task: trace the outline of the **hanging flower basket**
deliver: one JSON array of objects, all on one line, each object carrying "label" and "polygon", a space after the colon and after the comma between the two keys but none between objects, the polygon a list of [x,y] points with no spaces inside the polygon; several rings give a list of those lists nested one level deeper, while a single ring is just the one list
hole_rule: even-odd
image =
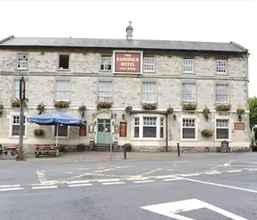
[{"label": "hanging flower basket", "polygon": [[183,106],[183,110],[189,111],[193,111],[196,110],[197,105],[192,103],[184,103]]},{"label": "hanging flower basket", "polygon": [[245,112],[245,110],[241,108],[238,108],[237,110],[238,120],[241,121],[242,120],[242,116]]},{"label": "hanging flower basket", "polygon": [[131,114],[133,110],[133,107],[132,106],[128,106],[125,108],[125,112],[129,114]]},{"label": "hanging flower basket", "polygon": [[97,105],[97,109],[108,109],[112,107],[112,103],[110,102],[98,102]]},{"label": "hanging flower basket", "polygon": [[202,113],[203,113],[205,119],[208,120],[209,118],[210,111],[208,107],[206,107],[204,108]]},{"label": "hanging flower basket", "polygon": [[217,105],[216,107],[216,111],[222,112],[226,112],[230,111],[231,107],[232,106],[228,104],[226,105]]},{"label": "hanging flower basket", "polygon": [[0,118],[2,116],[4,107],[1,103],[0,106]]},{"label": "hanging flower basket", "polygon": [[45,135],[45,131],[43,129],[39,128],[34,130],[34,135],[37,137],[44,137]]},{"label": "hanging flower basket", "polygon": [[[20,106],[21,104],[19,99],[15,99],[11,100],[11,107],[14,108],[20,108]],[[27,107],[27,101],[29,100],[25,100],[23,103],[23,106],[26,107]]]},{"label": "hanging flower basket", "polygon": [[54,105],[56,109],[57,108],[61,108],[59,109],[68,108],[69,108],[70,104],[70,102],[66,101],[55,101]]},{"label": "hanging flower basket", "polygon": [[209,129],[205,129],[201,131],[201,135],[206,138],[209,138],[213,136],[213,131]]},{"label": "hanging flower basket", "polygon": [[78,109],[78,110],[80,113],[82,118],[86,117],[85,116],[85,113],[87,109],[85,105],[81,105]]},{"label": "hanging flower basket", "polygon": [[146,110],[155,110],[157,108],[157,104],[153,104],[145,103],[143,105],[143,109]]},{"label": "hanging flower basket", "polygon": [[44,111],[45,113],[45,106],[42,102],[41,104],[38,104],[37,109],[39,115],[43,113]]},{"label": "hanging flower basket", "polygon": [[166,112],[168,113],[166,114],[173,114],[174,110],[172,107],[168,107],[170,108],[167,108]]}]

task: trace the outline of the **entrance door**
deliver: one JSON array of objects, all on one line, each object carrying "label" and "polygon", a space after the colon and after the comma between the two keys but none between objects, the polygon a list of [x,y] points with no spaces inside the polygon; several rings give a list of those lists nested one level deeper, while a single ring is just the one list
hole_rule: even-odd
[{"label": "entrance door", "polygon": [[111,127],[111,123],[110,119],[98,119],[97,122],[97,141],[96,139],[97,144],[110,144],[112,141]]}]

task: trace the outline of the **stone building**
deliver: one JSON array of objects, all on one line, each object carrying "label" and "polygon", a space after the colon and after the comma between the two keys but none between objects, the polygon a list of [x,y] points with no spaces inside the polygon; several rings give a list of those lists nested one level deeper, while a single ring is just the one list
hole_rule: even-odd
[{"label": "stone building", "polygon": [[[28,100],[25,112],[25,117],[35,115],[44,110],[40,107],[45,106],[44,112],[50,112],[63,111],[78,117],[82,117],[85,122],[80,128],[60,126],[58,134],[60,143],[66,145],[89,144],[94,142],[96,146],[106,146],[111,142],[121,145],[125,143],[131,143],[134,150],[159,150],[163,151],[175,148],[178,142],[184,147],[188,147],[200,150],[216,150],[224,140],[228,141],[232,150],[245,149],[249,148],[249,112],[247,107],[248,91],[248,50],[233,42],[225,43],[194,42],[132,39],[132,29],[131,25],[126,28],[127,34],[127,39],[46,38],[17,38],[12,36],[0,41],[0,144],[13,144],[18,143],[19,126],[19,104],[17,99],[19,95],[19,78],[24,75],[26,82],[26,93]],[[42,143],[47,144],[54,143],[57,128],[50,126],[41,126],[30,124],[25,120],[24,135],[24,143],[27,150],[34,144]],[[43,130],[43,134],[35,131]]]}]

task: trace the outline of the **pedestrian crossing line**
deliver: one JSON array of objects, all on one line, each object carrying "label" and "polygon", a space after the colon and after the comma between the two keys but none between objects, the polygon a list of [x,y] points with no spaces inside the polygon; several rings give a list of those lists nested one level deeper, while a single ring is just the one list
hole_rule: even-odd
[{"label": "pedestrian crossing line", "polygon": [[231,170],[225,171],[228,173],[238,173],[242,172],[242,169],[237,169],[239,170]]},{"label": "pedestrian crossing line", "polygon": [[175,181],[183,179],[184,178],[174,178],[172,179],[167,179],[161,180],[165,182],[171,181]]},{"label": "pedestrian crossing line", "polygon": [[105,182],[101,184],[103,185],[115,185],[124,184],[126,183],[121,181],[119,182]]},{"label": "pedestrian crossing line", "polygon": [[25,189],[22,187],[13,187],[11,188],[2,188],[1,187],[0,192],[9,191],[16,191]]},{"label": "pedestrian crossing line", "polygon": [[156,181],[154,180],[141,180],[137,181],[133,181],[133,183],[151,183]]},{"label": "pedestrian crossing line", "polygon": [[15,184],[17,185],[0,185],[0,189],[3,188],[10,188],[15,187],[13,188],[21,187],[21,185],[19,184]]},{"label": "pedestrian crossing line", "polygon": [[81,184],[88,183],[91,181],[89,180],[78,180],[76,181],[67,181],[66,184]]},{"label": "pedestrian crossing line", "polygon": [[48,186],[36,186],[32,187],[32,190],[36,190],[45,189],[56,189],[59,187],[55,185],[50,185]]},{"label": "pedestrian crossing line", "polygon": [[101,179],[96,181],[100,183],[111,182],[118,182],[122,179],[117,178],[115,179]]},{"label": "pedestrian crossing line", "polygon": [[82,184],[70,184],[67,186],[72,188],[73,187],[83,187],[90,186],[94,185],[89,183],[86,183]]}]

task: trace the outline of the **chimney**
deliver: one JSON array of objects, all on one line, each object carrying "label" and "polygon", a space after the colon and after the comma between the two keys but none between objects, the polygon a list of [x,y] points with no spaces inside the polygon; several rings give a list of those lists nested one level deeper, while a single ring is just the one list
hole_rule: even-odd
[{"label": "chimney", "polygon": [[133,34],[133,28],[131,24],[133,23],[130,21],[129,20],[129,24],[126,28],[126,39],[128,40],[132,40]]}]

